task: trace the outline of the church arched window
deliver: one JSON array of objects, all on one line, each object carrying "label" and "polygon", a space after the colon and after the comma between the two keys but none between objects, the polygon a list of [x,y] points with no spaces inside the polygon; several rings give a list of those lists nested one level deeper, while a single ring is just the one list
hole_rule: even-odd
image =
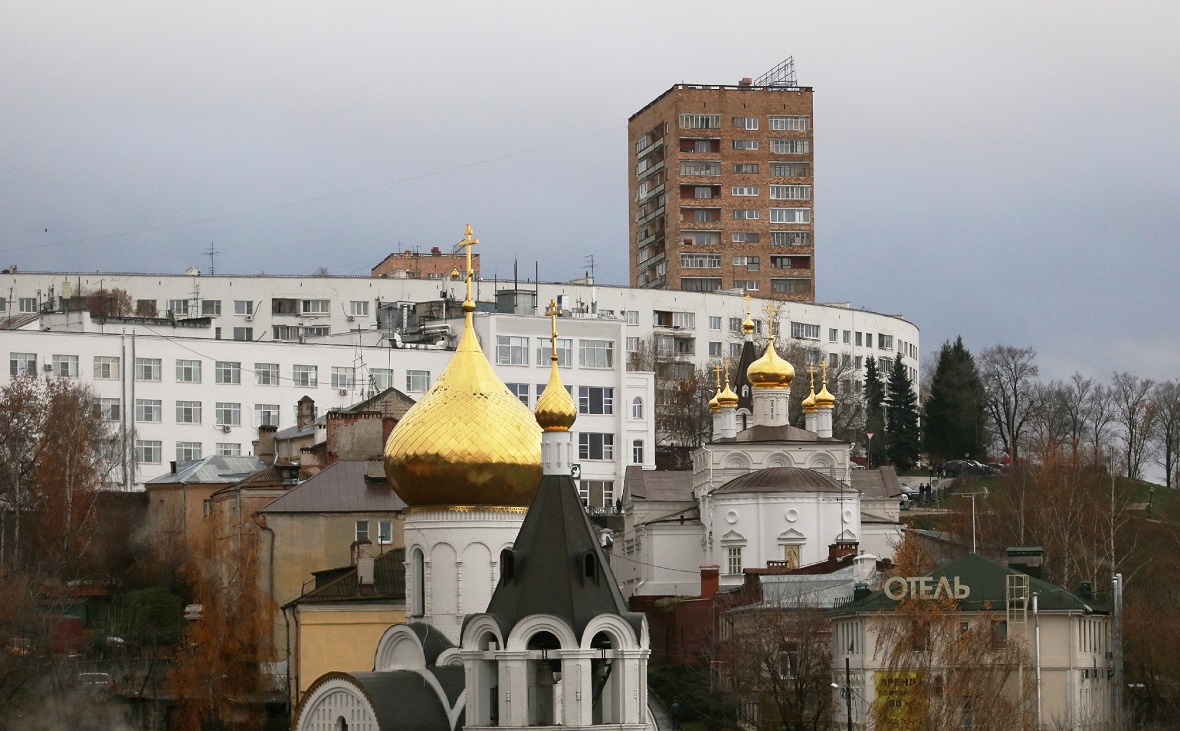
[{"label": "church arched window", "polygon": [[425,578],[424,555],[420,547],[415,547],[412,556],[412,603],[411,612],[413,616],[425,616],[425,588],[424,584]]},{"label": "church arched window", "polygon": [[643,399],[637,396],[632,400],[631,411],[631,419],[644,419],[644,406]]}]

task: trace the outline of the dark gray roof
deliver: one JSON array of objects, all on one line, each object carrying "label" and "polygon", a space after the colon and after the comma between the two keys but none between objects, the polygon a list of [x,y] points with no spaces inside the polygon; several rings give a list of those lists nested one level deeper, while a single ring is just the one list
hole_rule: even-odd
[{"label": "dark gray roof", "polygon": [[231,456],[215,455],[201,459],[178,464],[176,472],[162,475],[148,481],[146,485],[175,484],[234,484],[263,469],[268,466],[256,456]]},{"label": "dark gray roof", "polygon": [[792,426],[776,426],[756,425],[739,432],[735,437],[714,439],[713,442],[721,444],[732,443],[792,442],[804,442],[813,443],[817,442],[840,443],[846,443],[839,439],[822,437],[812,432]]},{"label": "dark gray roof", "polygon": [[851,492],[843,484],[828,476],[812,469],[791,467],[775,467],[754,471],[735,478],[714,491],[714,494],[741,493],[815,492]]},{"label": "dark gray roof", "polygon": [[745,341],[738,361],[735,382],[733,387],[739,398],[737,408],[746,410],[752,413],[753,409],[752,386],[747,375],[748,368],[757,358],[752,339]]},{"label": "dark gray roof", "polygon": [[262,513],[363,513],[396,512],[405,509],[406,505],[385,480],[375,481],[366,478],[366,471],[370,463],[366,460],[341,460],[333,463],[317,474],[291,490],[264,508]]},{"label": "dark gray roof", "polygon": [[513,547],[501,561],[501,577],[486,612],[497,621],[506,637],[519,620],[532,615],[550,614],[566,621],[579,639],[590,620],[602,614],[614,614],[624,617],[640,632],[643,615],[629,613],[598,540],[598,532],[590,523],[572,480],[568,475],[547,475],[542,478]]},{"label": "dark gray roof", "polygon": [[670,501],[692,501],[692,472],[687,470],[677,471],[649,471],[637,466],[629,466],[625,473],[625,492],[631,500]]},{"label": "dark gray roof", "polygon": [[314,434],[318,425],[322,425],[326,423],[326,418],[322,416],[302,427],[297,425],[288,427],[280,430],[276,432],[274,438],[280,441],[284,441],[301,437],[309,436]]},{"label": "dark gray roof", "polygon": [[375,711],[377,724],[380,731],[452,731],[447,710],[433,688],[426,683],[421,675],[408,669],[387,672],[350,673],[332,672],[321,676],[308,691],[306,698],[320,685],[338,679],[350,680],[360,688]]},{"label": "dark gray roof", "polygon": [[322,574],[336,574],[328,582],[290,602],[287,606],[302,604],[333,604],[343,602],[387,602],[405,599],[405,548],[396,548],[374,557],[374,582],[370,590],[362,591],[357,579],[357,570],[355,566],[345,567],[316,573],[317,584]]},{"label": "dark gray roof", "polygon": [[886,466],[870,470],[851,470],[851,481],[852,487],[871,499],[885,499],[899,496],[901,492],[894,466]]}]

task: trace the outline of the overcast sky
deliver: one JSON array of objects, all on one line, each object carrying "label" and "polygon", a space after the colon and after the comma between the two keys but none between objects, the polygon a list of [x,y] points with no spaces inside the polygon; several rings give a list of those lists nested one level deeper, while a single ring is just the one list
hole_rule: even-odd
[{"label": "overcast sky", "polygon": [[599,282],[627,281],[626,126],[628,116],[677,82],[732,84],[794,56],[800,84],[815,87],[815,198],[817,298],[903,315],[921,327],[924,357],[959,332],[974,351],[999,342],[1037,348],[1044,376],[1065,377],[1075,369],[1104,380],[1117,368],[1156,378],[1178,378],[1180,192],[1180,4],[1173,2],[813,2],[539,3],[71,2],[0,0],[0,264],[31,270],[177,271],[210,264],[203,252],[213,242],[220,273],[363,273],[394,249],[453,245],[469,221],[483,242],[484,274],[510,275],[514,258],[549,281],[581,276],[592,253]]}]

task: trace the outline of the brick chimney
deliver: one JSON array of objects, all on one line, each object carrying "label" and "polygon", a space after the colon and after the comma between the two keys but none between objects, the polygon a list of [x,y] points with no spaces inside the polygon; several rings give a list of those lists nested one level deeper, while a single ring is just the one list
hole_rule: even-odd
[{"label": "brick chimney", "polygon": [[297,428],[302,429],[315,421],[315,402],[311,397],[305,395],[297,402]]},{"label": "brick chimney", "polygon": [[829,551],[828,560],[835,560],[847,556],[854,556],[858,554],[859,550],[859,545],[858,541],[838,540],[834,543],[829,545]]},{"label": "brick chimney", "polygon": [[720,566],[715,564],[700,565],[700,578],[701,586],[700,593],[702,599],[710,599],[719,591],[719,578]]},{"label": "brick chimney", "polygon": [[374,570],[375,572],[372,544],[368,539],[357,540],[356,557],[358,587],[361,592],[372,591],[374,583]]},{"label": "brick chimney", "polygon": [[258,442],[256,448],[256,456],[265,463],[270,464],[274,462],[275,458],[275,435],[277,431],[277,426],[264,424],[258,427]]}]

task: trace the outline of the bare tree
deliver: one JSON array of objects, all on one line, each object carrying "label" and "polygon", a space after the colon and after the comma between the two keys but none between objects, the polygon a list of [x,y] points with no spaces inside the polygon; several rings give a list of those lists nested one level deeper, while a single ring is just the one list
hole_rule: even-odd
[{"label": "bare tree", "polygon": [[1096,466],[1103,464],[1102,454],[1105,450],[1107,434],[1114,418],[1112,389],[1102,384],[1096,384],[1091,391],[1085,401],[1085,410],[1088,434],[1092,451],[1092,464]]},{"label": "bare tree", "polygon": [[1180,454],[1180,381],[1164,381],[1155,385],[1150,396],[1156,416],[1157,463],[1164,468],[1166,487],[1171,488],[1176,485],[1177,471],[1177,459]]},{"label": "bare tree", "polygon": [[1035,362],[1036,354],[1034,349],[999,345],[986,349],[981,356],[981,376],[986,396],[986,406],[1005,450],[1014,464],[1018,462],[1021,441],[1030,422],[1040,405],[1036,386],[1039,369]]},{"label": "bare tree", "polygon": [[87,307],[92,317],[98,318],[113,317],[123,317],[130,316],[134,309],[134,302],[129,293],[122,289],[116,288],[111,290],[101,289],[96,291],[87,298]]},{"label": "bare tree", "polygon": [[1039,405],[1029,423],[1029,432],[1031,439],[1031,445],[1039,460],[1043,462],[1059,452],[1070,437],[1070,388],[1057,381],[1053,381],[1047,384],[1038,382],[1034,384],[1033,392]]},{"label": "bare tree", "polygon": [[1141,379],[1136,375],[1126,372],[1115,373],[1112,383],[1112,395],[1114,420],[1121,428],[1122,453],[1127,477],[1134,479],[1139,478],[1153,442],[1152,438],[1155,420],[1155,406],[1149,397],[1154,383],[1151,379]]},{"label": "bare tree", "polygon": [[1078,372],[1074,372],[1069,379],[1063,386],[1063,397],[1062,406],[1067,438],[1072,462],[1078,464],[1079,449],[1086,435],[1087,417],[1087,405],[1094,388],[1093,380],[1084,377]]}]

